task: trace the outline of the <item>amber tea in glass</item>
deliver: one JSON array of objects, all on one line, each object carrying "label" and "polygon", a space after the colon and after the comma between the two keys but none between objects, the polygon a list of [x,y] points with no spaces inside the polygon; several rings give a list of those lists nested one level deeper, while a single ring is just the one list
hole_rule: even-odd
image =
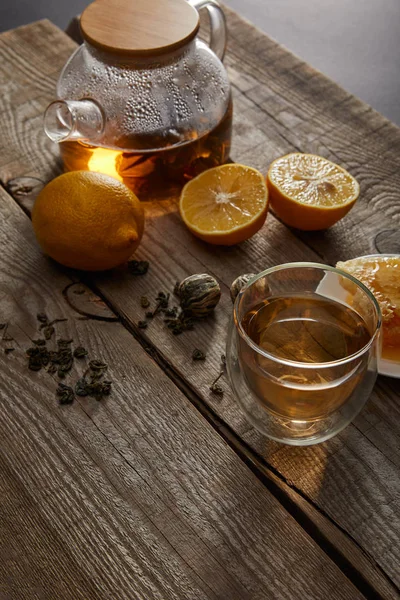
[{"label": "amber tea in glass", "polygon": [[[261,348],[274,355],[283,359],[311,363],[323,363],[344,358],[361,350],[367,343],[371,336],[365,322],[355,311],[333,300],[322,298],[318,294],[300,295],[294,293],[270,298],[248,312],[242,319],[242,325],[249,338]],[[293,373],[284,365],[276,361],[271,369],[272,378],[264,378],[263,373],[263,358],[261,354],[255,361],[253,352],[245,344],[241,358],[241,363],[248,384],[269,409],[281,416],[306,420],[322,418],[335,410],[347,400],[363,373],[362,371],[344,381],[341,385],[333,387],[329,385],[329,373],[313,371],[300,375],[293,368]]]},{"label": "amber tea in glass", "polygon": [[[371,293],[354,279],[349,282],[348,277],[337,270],[321,265],[295,264],[273,268],[249,283],[239,296],[235,305],[234,320],[228,343],[227,358],[230,377],[235,394],[250,420],[262,431],[274,439],[294,444],[309,444],[327,439],[342,429],[359,411],[367,399],[376,377],[376,351],[380,320],[379,308]],[[346,287],[341,285],[346,276]]]}]

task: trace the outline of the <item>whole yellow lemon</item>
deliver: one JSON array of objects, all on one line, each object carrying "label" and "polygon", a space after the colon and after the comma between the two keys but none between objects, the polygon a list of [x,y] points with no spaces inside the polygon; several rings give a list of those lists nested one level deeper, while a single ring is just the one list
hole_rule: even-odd
[{"label": "whole yellow lemon", "polygon": [[144,229],[144,212],[141,203],[132,191],[122,183],[110,176],[99,173],[84,171],[74,171],[59,176],[44,187],[36,200],[32,214],[33,227],[38,241],[44,252],[58,262],[68,267],[93,271],[110,269],[127,261],[140,244]]}]

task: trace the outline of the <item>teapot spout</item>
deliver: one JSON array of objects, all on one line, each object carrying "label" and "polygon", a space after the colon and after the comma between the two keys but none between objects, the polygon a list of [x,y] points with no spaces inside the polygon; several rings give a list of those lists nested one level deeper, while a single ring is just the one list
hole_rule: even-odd
[{"label": "teapot spout", "polygon": [[57,142],[77,140],[92,142],[96,141],[101,135],[104,129],[104,113],[98,103],[90,99],[83,99],[81,100],[57,100],[51,103],[47,108],[44,117],[44,128],[47,135],[52,141]]}]

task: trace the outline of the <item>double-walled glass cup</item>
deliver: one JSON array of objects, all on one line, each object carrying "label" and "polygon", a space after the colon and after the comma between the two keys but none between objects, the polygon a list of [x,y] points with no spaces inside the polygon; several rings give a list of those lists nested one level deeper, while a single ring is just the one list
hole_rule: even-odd
[{"label": "double-walled glass cup", "polygon": [[241,291],[236,299],[227,344],[227,366],[229,379],[235,396],[248,419],[256,428],[271,439],[293,445],[310,445],[329,439],[348,425],[366,403],[376,380],[381,322],[380,308],[372,293],[361,283],[349,274],[329,266],[311,263],[291,263],[268,269],[252,279]]}]

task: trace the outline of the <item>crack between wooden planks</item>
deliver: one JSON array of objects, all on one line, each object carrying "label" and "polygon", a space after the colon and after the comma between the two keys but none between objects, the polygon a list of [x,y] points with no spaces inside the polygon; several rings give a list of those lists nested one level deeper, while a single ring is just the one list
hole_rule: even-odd
[{"label": "crack between wooden planks", "polygon": [[345,529],[339,525],[311,499],[292,483],[287,480],[278,470],[256,454],[201,398],[197,392],[175,369],[152,342],[147,339],[139,329],[114,307],[113,303],[102,293],[89,278],[85,282],[120,319],[120,323],[125,327],[163,371],[207,421],[286,510],[367,599],[376,600],[380,599],[384,600],[384,596],[369,582],[360,570],[355,567],[340,549],[334,545],[323,531],[289,495],[285,488],[289,488],[293,492],[300,497],[342,534],[348,540],[357,547],[358,551],[372,564],[391,589],[394,595],[400,594],[400,590],[380,566]]},{"label": "crack between wooden planks", "polygon": [[[116,316],[110,320],[119,321],[140,344],[147,353],[201,414],[214,429],[234,451],[284,508],[365,597],[369,599],[384,598],[376,588],[338,547],[329,539],[329,535],[324,533],[322,529],[290,495],[288,489],[295,494],[310,506],[353,544],[383,579],[394,595],[400,591],[383,569],[365,551],[353,537],[333,520],[317,505],[299,489],[286,479],[280,472],[254,452],[202,399],[195,389],[179,374],[152,342],[150,342],[136,326],[130,322],[98,288],[88,275],[80,280],[101,299]],[[29,212],[15,199],[18,205],[25,214],[30,217]],[[5,185],[5,192],[10,193]]]},{"label": "crack between wooden planks", "polygon": [[[378,452],[383,454],[383,450],[372,440],[371,439],[368,434],[374,429],[373,425],[365,434],[363,431],[359,426],[357,426],[356,422],[352,422],[352,424],[355,428],[360,434],[368,439],[368,441]],[[390,455],[387,454],[389,453],[385,453],[384,455],[386,459],[387,460],[396,468],[398,468],[398,464],[391,459]],[[373,470],[368,465],[368,467],[371,471],[371,475],[373,475]]]}]

